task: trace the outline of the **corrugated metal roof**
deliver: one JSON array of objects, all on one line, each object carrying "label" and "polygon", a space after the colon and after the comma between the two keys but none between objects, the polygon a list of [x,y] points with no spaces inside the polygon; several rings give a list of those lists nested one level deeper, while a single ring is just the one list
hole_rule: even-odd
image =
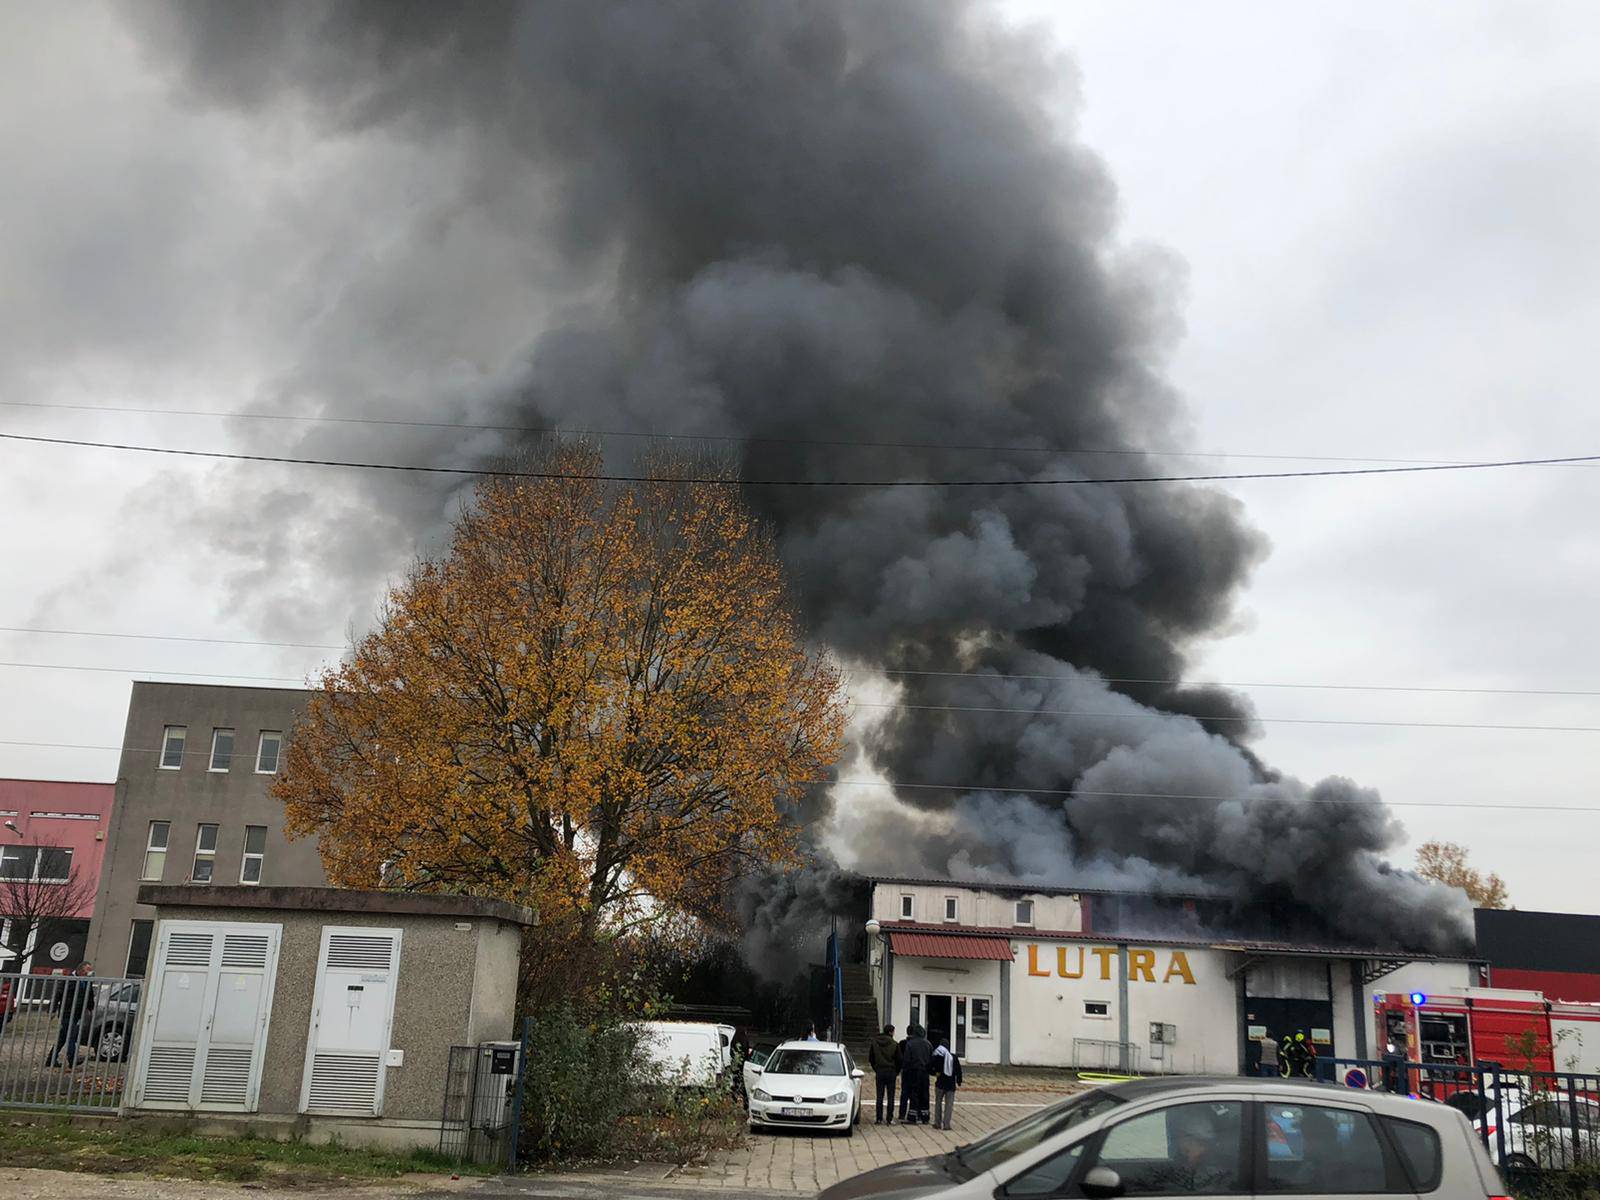
[{"label": "corrugated metal roof", "polygon": [[[1240,953],[1324,958],[1393,959],[1408,961],[1478,962],[1482,960],[1465,953],[1455,956],[1378,949],[1358,946],[1338,946],[1132,932],[1070,931],[1015,927],[965,926],[958,931],[920,933],[913,922],[881,922],[881,927],[890,937],[898,955],[899,940],[909,936],[1008,941],[1079,941],[1114,945],[1120,943],[1209,949]],[[988,957],[972,955],[951,957]]]},{"label": "corrugated metal roof", "polygon": [[904,932],[890,931],[891,951],[898,956],[952,959],[1012,961],[1013,956],[1009,940],[1003,937],[972,936],[944,933]]}]

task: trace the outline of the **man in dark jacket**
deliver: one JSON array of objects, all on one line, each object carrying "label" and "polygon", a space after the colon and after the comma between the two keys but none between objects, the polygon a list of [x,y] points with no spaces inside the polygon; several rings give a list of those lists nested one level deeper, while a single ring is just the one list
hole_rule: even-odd
[{"label": "man in dark jacket", "polygon": [[91,964],[83,963],[72,973],[77,978],[69,977],[60,984],[60,1021],[57,1040],[53,1049],[46,1057],[46,1065],[56,1066],[64,1047],[67,1069],[75,1066],[79,1044],[92,1016],[95,1005],[95,985],[85,977],[92,973]]},{"label": "man in dark jacket", "polygon": [[908,1035],[903,1045],[901,1062],[902,1078],[901,1117],[904,1122],[928,1124],[930,1119],[928,1087],[933,1048],[920,1025],[913,1024],[908,1029]]},{"label": "man in dark jacket", "polygon": [[880,1033],[873,1037],[868,1049],[868,1062],[874,1073],[876,1086],[875,1108],[875,1123],[893,1123],[894,1117],[896,1081],[900,1070],[900,1047],[893,1036],[895,1027],[888,1023]]}]

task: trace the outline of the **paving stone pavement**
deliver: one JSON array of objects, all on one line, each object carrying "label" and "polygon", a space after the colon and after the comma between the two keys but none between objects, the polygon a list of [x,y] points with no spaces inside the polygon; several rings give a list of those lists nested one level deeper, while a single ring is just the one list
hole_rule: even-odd
[{"label": "paving stone pavement", "polygon": [[924,1125],[874,1124],[869,1098],[854,1137],[785,1130],[750,1134],[742,1148],[720,1153],[704,1166],[677,1168],[664,1176],[664,1182],[720,1191],[765,1190],[810,1193],[870,1169],[914,1158],[945,1153],[1060,1099],[1065,1092],[963,1088],[957,1098],[953,1131],[946,1132]]}]

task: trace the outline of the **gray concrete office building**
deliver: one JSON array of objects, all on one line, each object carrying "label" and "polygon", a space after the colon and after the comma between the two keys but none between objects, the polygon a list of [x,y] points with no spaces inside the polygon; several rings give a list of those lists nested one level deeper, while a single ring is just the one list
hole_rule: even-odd
[{"label": "gray concrete office building", "polygon": [[314,839],[286,840],[282,805],[267,791],[283,761],[287,736],[310,700],[306,690],[148,682],[133,683],[105,857],[89,937],[89,956],[99,974],[144,976],[148,962],[156,910],[136,900],[141,884],[326,886]]}]

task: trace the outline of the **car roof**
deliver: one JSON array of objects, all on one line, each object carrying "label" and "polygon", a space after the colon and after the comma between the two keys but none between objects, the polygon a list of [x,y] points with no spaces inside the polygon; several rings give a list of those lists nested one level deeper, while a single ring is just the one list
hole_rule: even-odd
[{"label": "car roof", "polygon": [[1357,1097],[1382,1111],[1416,1117],[1420,1105],[1431,1111],[1455,1111],[1431,1101],[1364,1089],[1355,1089],[1332,1082],[1307,1079],[1296,1079],[1229,1076],[1165,1076],[1143,1078],[1106,1085],[1102,1091],[1130,1103],[1155,1099],[1171,1093],[1218,1091],[1260,1093],[1263,1099],[1299,1100],[1310,1104],[1317,1099],[1332,1100],[1341,1095],[1352,1099]]},{"label": "car roof", "polygon": [[840,1043],[799,1039],[794,1039],[779,1043],[774,1047],[774,1051],[789,1049],[814,1049],[843,1051],[847,1048]]}]

